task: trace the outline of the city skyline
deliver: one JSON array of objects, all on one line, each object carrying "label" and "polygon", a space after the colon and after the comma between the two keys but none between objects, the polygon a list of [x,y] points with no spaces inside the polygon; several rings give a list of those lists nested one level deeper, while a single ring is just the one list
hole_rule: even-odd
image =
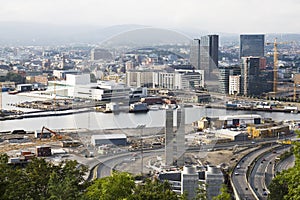
[{"label": "city skyline", "polygon": [[46,0],[42,1],[34,0],[29,0],[25,1],[19,0],[1,2],[0,15],[0,22],[30,22],[46,24],[65,25],[79,25],[104,27],[125,24],[137,24],[169,29],[180,29],[190,31],[207,31],[212,32],[243,33],[300,33],[300,25],[295,22],[300,16],[299,10],[300,8],[300,2],[295,0],[287,0],[283,3],[278,0],[271,1],[271,0],[260,1],[256,0],[247,1],[230,0],[226,1],[216,0],[212,2],[192,0],[186,1],[169,1],[171,0],[160,1],[156,0],[145,3],[135,0],[120,1],[116,0],[108,1],[98,0],[91,0],[83,1],[75,0],[71,1],[67,0]]}]

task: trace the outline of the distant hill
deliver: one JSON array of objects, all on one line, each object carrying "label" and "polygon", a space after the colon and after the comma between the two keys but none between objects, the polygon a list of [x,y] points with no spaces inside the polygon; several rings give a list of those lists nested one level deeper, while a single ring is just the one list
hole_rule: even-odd
[{"label": "distant hill", "polygon": [[169,44],[189,44],[192,38],[175,31],[163,29],[153,28],[141,28],[135,30],[123,32],[123,33],[113,36],[102,43],[101,45],[110,47],[121,46],[139,47],[140,46],[162,45]]},{"label": "distant hill", "polygon": [[[191,39],[200,37],[209,34],[207,31],[198,31],[197,29],[183,30],[178,29],[175,31],[150,27],[141,25],[129,24],[106,27],[92,26],[67,26],[48,24],[14,22],[0,22],[0,45],[51,45],[74,44],[81,44],[85,43],[94,44],[101,44],[109,47],[116,46],[131,46],[136,47],[165,44],[188,44]],[[266,41],[273,41],[276,36],[279,41],[300,41],[300,34],[266,34]],[[239,44],[239,34],[219,33],[220,37],[220,44]]]},{"label": "distant hill", "polygon": [[[106,27],[82,26],[65,26],[46,24],[31,23],[11,22],[0,22],[0,45],[56,45],[77,43],[104,44],[111,46],[118,45],[128,45],[129,43],[135,46],[141,46],[146,44],[175,43],[187,42],[187,38],[175,32],[162,29],[156,29],[141,25],[122,25]],[[127,43],[123,41],[127,39]]]}]

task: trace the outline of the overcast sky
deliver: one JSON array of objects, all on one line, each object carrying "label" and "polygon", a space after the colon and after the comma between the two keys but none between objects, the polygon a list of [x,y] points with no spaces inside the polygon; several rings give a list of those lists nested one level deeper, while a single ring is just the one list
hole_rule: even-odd
[{"label": "overcast sky", "polygon": [[11,21],[32,22],[56,24],[107,26],[127,24],[138,24],[163,28],[204,30],[210,32],[247,33],[300,33],[300,0],[179,0],[77,0],[0,0],[0,21]]}]

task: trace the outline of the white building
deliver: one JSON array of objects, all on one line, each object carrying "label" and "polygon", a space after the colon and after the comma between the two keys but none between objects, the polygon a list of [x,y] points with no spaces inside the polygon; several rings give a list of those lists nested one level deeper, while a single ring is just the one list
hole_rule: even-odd
[{"label": "white building", "polygon": [[229,94],[232,95],[236,94],[240,94],[240,80],[241,76],[239,75],[230,75],[229,78]]},{"label": "white building", "polygon": [[87,85],[91,83],[90,80],[90,74],[84,74],[78,75],[70,74],[66,74],[66,84],[69,85],[73,86],[78,85]]},{"label": "white building", "polygon": [[83,85],[79,85],[74,88],[74,97],[75,97],[94,100],[99,101],[106,101],[111,102],[109,101],[120,102],[129,102],[129,98],[130,88],[126,87],[125,86],[124,84],[120,84],[113,81],[101,81],[96,84]]},{"label": "white building", "polygon": [[199,72],[175,72],[155,71],[132,70],[126,72],[126,82],[127,86],[132,87],[150,87],[155,88],[178,89],[187,89],[196,86],[204,87],[204,81],[203,76],[204,75]]},{"label": "white building", "polygon": [[261,124],[262,117],[259,115],[255,114],[251,114],[249,115],[233,115],[219,116],[219,120],[220,120],[224,121],[224,125],[226,126],[230,126],[232,125],[236,126],[237,125],[254,124]]}]

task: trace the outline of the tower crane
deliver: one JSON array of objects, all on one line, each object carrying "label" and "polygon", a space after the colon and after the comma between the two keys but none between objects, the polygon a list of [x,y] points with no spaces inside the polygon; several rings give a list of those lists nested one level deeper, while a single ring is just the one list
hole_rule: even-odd
[{"label": "tower crane", "polygon": [[278,45],[281,44],[288,44],[291,42],[277,42],[277,37],[276,39],[275,37],[274,42],[267,42],[266,45],[274,45],[273,54],[274,65],[273,69],[274,73],[273,82],[273,87],[274,97],[276,97],[277,90],[278,74]]},{"label": "tower crane", "polygon": [[297,93],[297,87],[300,83],[299,79],[300,81],[300,74],[296,74],[295,76],[294,74],[293,87],[294,85],[293,89],[294,87],[293,92],[293,101],[295,102],[296,101]]},{"label": "tower crane", "polygon": [[0,83],[0,90],[1,88],[0,93],[0,114],[2,111],[2,83]]}]

